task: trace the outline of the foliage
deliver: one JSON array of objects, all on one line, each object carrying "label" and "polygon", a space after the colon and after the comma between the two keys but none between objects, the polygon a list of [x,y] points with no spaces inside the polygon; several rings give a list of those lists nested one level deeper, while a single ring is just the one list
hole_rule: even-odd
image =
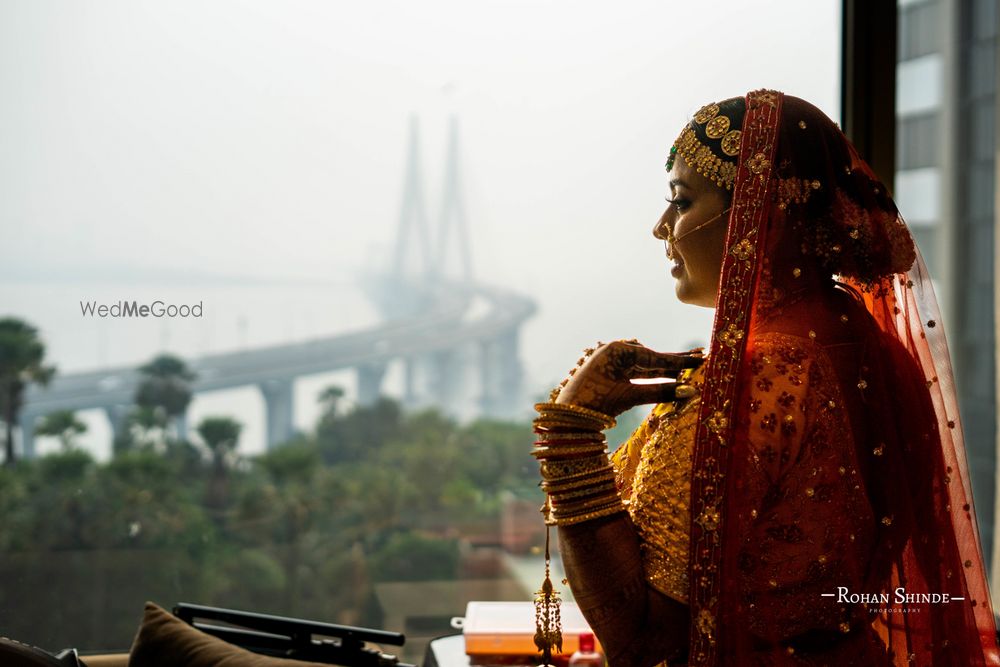
[{"label": "foliage", "polygon": [[13,466],[16,459],[14,444],[14,428],[18,423],[26,389],[31,384],[47,385],[56,372],[55,367],[44,365],[45,345],[40,339],[36,328],[23,320],[12,317],[0,318],[0,415],[5,425],[5,465]]},{"label": "foliage", "polygon": [[223,521],[221,514],[226,508],[229,498],[229,471],[243,425],[231,417],[221,416],[210,416],[202,419],[197,427],[197,431],[209,453],[212,460],[211,474],[206,491],[205,504],[212,512],[217,523]]},{"label": "foliage", "polygon": [[220,416],[204,417],[197,427],[197,432],[206,446],[213,456],[221,459],[229,452],[235,450],[242,430],[242,424],[230,417]]},{"label": "foliage", "polygon": [[76,437],[86,432],[87,428],[85,424],[77,418],[75,412],[71,410],[57,410],[45,416],[34,429],[35,435],[53,437],[58,438],[64,451],[68,451],[74,446]]},{"label": "foliage", "polygon": [[176,420],[184,414],[192,398],[191,384],[196,378],[196,374],[188,369],[184,361],[178,357],[162,353],[138,369],[141,378],[134,397],[137,406],[153,413],[153,418],[146,421],[158,421],[168,425],[172,423],[176,426]]},{"label": "foliage", "polygon": [[[491,530],[497,542],[503,501],[510,493],[540,503],[536,467],[528,453],[532,438],[529,424],[482,420],[464,426],[434,410],[408,414],[390,399],[344,411],[339,391],[329,391],[315,431],[251,459],[239,457],[236,447],[242,425],[226,416],[205,418],[195,430],[214,456],[207,456],[191,443],[162,434],[164,422],[148,406],[134,412],[132,448],[121,450],[107,463],[97,463],[85,452],[73,449],[0,471],[0,569],[13,599],[30,599],[31,571],[52,567],[67,599],[89,600],[97,596],[95,580],[136,598],[136,608],[159,593],[167,604],[182,600],[377,626],[382,620],[374,595],[375,582],[450,579],[458,576],[462,541]],[[44,609],[32,608],[1,620],[10,634],[31,640],[33,628],[49,626]],[[71,627],[60,641],[98,647],[126,646],[131,637],[104,635],[80,621],[81,638],[74,641]],[[116,555],[130,555],[128,562],[157,562],[154,570],[122,565]],[[177,377],[177,367],[161,361],[155,372]]]},{"label": "foliage", "polygon": [[458,544],[452,540],[424,536],[408,531],[394,534],[373,558],[371,568],[375,581],[418,581],[455,579],[458,564]]},{"label": "foliage", "polygon": [[404,418],[402,410],[398,403],[383,397],[371,406],[362,406],[343,416],[336,415],[336,402],[327,402],[327,408],[322,414],[317,425],[316,440],[325,462],[330,465],[361,461],[368,458],[389,440],[404,433]]}]

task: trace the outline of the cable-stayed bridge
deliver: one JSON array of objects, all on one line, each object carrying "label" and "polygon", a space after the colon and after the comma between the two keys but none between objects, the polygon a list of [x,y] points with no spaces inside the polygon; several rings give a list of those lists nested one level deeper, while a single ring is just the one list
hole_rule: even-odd
[{"label": "cable-stayed bridge", "polygon": [[[511,417],[523,411],[522,371],[519,350],[519,328],[537,309],[529,297],[477,282],[473,277],[468,225],[459,185],[457,120],[451,119],[445,177],[445,193],[434,235],[431,231],[421,184],[417,119],[411,120],[408,156],[399,222],[391,266],[360,277],[361,286],[381,314],[382,323],[372,328],[295,343],[186,359],[197,378],[190,387],[195,394],[251,386],[258,386],[265,404],[267,444],[270,448],[294,436],[294,381],[303,376],[348,369],[356,373],[358,402],[365,405],[378,399],[390,363],[403,365],[404,405],[438,405],[446,409],[472,392],[480,415]],[[47,388],[30,387],[20,417],[21,449],[26,458],[35,454],[33,431],[38,418],[57,410],[104,409],[115,433],[123,427],[141,379],[136,367],[118,367],[56,376]],[[451,242],[457,242],[458,275],[447,275]],[[468,360],[474,359],[474,373],[469,373]]]}]

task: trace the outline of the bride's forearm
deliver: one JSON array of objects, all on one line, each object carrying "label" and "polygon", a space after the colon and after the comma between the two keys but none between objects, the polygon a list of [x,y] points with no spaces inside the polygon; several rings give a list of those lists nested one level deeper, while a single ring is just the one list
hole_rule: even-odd
[{"label": "bride's forearm", "polygon": [[638,539],[628,514],[623,512],[598,519],[559,527],[560,552],[574,597],[586,619],[601,642],[611,667],[647,667],[664,660],[673,661],[684,657],[687,651],[689,616],[687,606],[664,595],[649,586],[644,577]]}]

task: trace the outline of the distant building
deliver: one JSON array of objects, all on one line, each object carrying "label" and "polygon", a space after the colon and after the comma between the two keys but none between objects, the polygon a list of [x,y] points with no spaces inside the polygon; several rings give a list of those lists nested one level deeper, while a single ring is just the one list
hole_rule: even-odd
[{"label": "distant building", "polygon": [[977,513],[987,562],[993,561],[994,539],[996,473],[996,348],[994,292],[996,170],[996,108],[998,4],[995,0],[899,0],[898,9],[897,116],[895,198],[914,235],[935,282],[951,350]]}]

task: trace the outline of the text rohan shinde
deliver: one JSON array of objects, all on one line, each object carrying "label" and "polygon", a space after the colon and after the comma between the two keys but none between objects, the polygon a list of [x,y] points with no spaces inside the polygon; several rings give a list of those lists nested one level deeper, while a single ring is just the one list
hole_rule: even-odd
[{"label": "text rohan shinde", "polygon": [[905,587],[897,587],[890,596],[889,592],[869,593],[865,592],[857,593],[851,593],[847,587],[839,586],[837,590],[837,603],[866,604],[888,604],[892,601],[897,604],[928,603],[950,603],[953,599],[949,593],[907,593]]}]

